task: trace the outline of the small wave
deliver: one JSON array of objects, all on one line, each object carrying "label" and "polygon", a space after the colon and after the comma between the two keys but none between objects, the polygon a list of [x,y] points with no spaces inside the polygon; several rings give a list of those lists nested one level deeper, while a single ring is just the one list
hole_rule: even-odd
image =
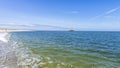
[{"label": "small wave", "polygon": [[6,35],[8,35],[8,33],[0,33],[0,40],[4,42],[8,42],[6,38]]}]

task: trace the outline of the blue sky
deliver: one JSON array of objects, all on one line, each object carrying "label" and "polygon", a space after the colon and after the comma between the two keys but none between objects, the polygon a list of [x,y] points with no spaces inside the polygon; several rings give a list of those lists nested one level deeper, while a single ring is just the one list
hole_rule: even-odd
[{"label": "blue sky", "polygon": [[0,27],[3,28],[9,28],[26,29],[31,29],[48,30],[66,30],[67,28],[70,29],[81,30],[85,30],[89,31],[90,30],[101,31],[105,30],[106,31],[119,31],[120,29],[120,0],[0,0]]}]

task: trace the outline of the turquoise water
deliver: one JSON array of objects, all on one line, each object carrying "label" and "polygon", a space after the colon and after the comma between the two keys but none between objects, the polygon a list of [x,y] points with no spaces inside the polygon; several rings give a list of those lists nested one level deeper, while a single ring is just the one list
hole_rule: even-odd
[{"label": "turquoise water", "polygon": [[103,32],[87,31],[77,31],[73,32],[61,31],[36,31],[32,32],[17,32],[9,33],[9,42],[16,50],[16,54],[18,58],[18,63],[19,67],[24,68],[46,68],[120,68],[120,32]]}]

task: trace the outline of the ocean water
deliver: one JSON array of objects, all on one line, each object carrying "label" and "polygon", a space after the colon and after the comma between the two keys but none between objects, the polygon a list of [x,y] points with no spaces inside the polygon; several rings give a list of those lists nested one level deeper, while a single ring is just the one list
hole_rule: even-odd
[{"label": "ocean water", "polygon": [[[19,68],[120,68],[120,32],[105,32],[85,31],[77,31],[73,32],[61,31],[34,31],[32,32],[16,32],[8,33],[6,37],[8,42],[7,42],[12,48],[10,49],[14,50],[15,56],[17,57],[17,61],[16,61]],[[6,50],[7,52],[7,49]]]}]

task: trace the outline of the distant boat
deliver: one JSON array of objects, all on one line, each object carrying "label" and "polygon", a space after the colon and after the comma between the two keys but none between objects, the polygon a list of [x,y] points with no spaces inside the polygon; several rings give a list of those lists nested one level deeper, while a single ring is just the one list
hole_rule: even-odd
[{"label": "distant boat", "polygon": [[73,32],[75,30],[70,29],[72,30],[69,30],[69,32]]}]

